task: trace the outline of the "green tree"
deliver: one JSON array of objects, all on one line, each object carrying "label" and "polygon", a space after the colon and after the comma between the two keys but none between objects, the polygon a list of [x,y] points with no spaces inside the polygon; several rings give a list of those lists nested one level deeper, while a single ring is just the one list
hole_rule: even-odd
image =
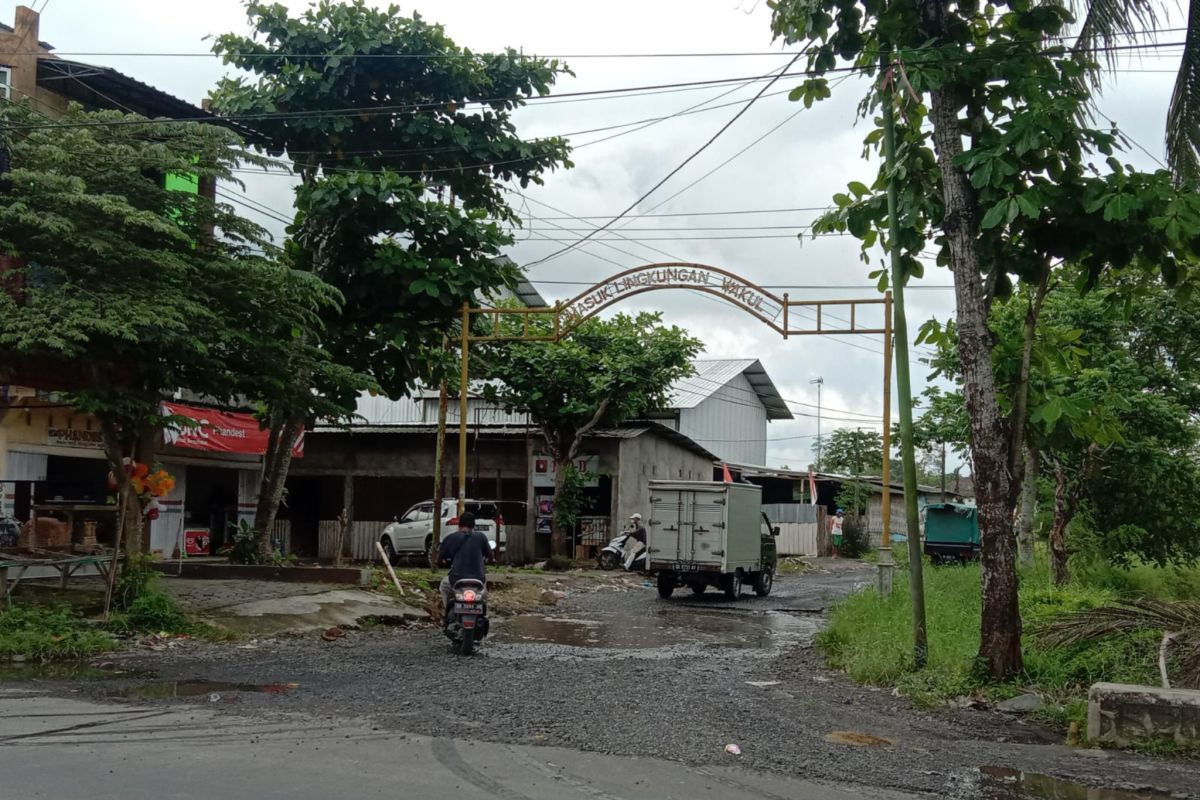
[{"label": "green tree", "polygon": [[[830,93],[825,74],[842,60],[867,73],[881,73],[881,93],[872,92],[860,108],[867,116],[883,101],[898,109],[896,165],[888,175],[880,171],[871,186],[853,181],[847,193],[834,196],[839,209],[817,225],[815,231],[848,231],[862,240],[865,259],[877,242],[899,250],[904,280],[924,274],[918,254],[932,242],[939,248],[939,262],[950,267],[955,282],[957,352],[970,425],[975,487],[982,533],[983,586],[980,658],[996,677],[1012,675],[1022,669],[1013,516],[1023,472],[1028,410],[1028,358],[1040,308],[1056,264],[1077,264],[1088,286],[1109,268],[1160,269],[1167,283],[1175,283],[1195,260],[1194,234],[1200,215],[1200,198],[1174,188],[1169,172],[1138,174],[1114,158],[1123,141],[1116,131],[1089,126],[1087,68],[1062,39],[1071,15],[1061,6],[1017,0],[981,6],[973,1],[899,0],[885,4],[864,0],[780,0],[772,5],[775,33],[805,47],[811,78],[792,93],[807,102]],[[991,355],[990,307],[1013,292],[1014,279],[1031,285],[1017,378],[1010,396],[1002,398]],[[896,179],[899,229],[887,227],[886,184]],[[884,139],[878,124],[867,136],[868,153]],[[917,342],[937,335],[927,328]],[[887,271],[874,273],[885,287]]]},{"label": "green tree", "polygon": [[[336,363],[364,373],[388,396],[403,396],[420,377],[436,383],[449,367],[441,345],[462,304],[516,280],[516,268],[496,258],[511,239],[504,226],[519,222],[506,200],[501,182],[540,183],[543,172],[569,164],[566,141],[555,137],[526,141],[517,136],[511,115],[528,97],[545,95],[565,66],[556,61],[522,56],[511,49],[499,54],[474,53],[455,44],[440,26],[400,14],[396,5],[374,10],[361,0],[343,4],[322,0],[294,18],[282,4],[246,3],[253,34],[218,36],[214,49],[228,63],[254,76],[223,79],[212,94],[213,108],[225,115],[251,115],[261,146],[275,155],[287,153],[300,179],[288,250],[297,265],[339,289],[346,301],[327,315],[321,345]],[[308,411],[301,402],[280,404],[266,410],[272,444],[259,493],[256,526],[264,545],[282,493],[292,446]],[[333,391],[306,371],[297,370],[293,399],[302,400],[316,391],[353,409],[353,396]]]},{"label": "green tree", "polygon": [[876,431],[848,428],[834,429],[823,448],[822,465],[824,469],[837,473],[856,476],[865,475],[880,475],[882,468],[883,447],[882,434]]},{"label": "green tree", "polygon": [[287,382],[286,363],[299,357],[309,361],[315,371],[328,369],[319,355],[297,345],[306,331],[316,331],[321,311],[338,303],[337,292],[310,274],[297,272],[259,254],[266,244],[264,231],[206,196],[166,190],[164,175],[189,173],[203,182],[234,179],[234,169],[248,160],[237,136],[222,127],[155,121],[115,112],[88,113],[75,109],[51,122],[20,105],[0,106],[0,124],[14,132],[10,144],[12,166],[0,190],[0,251],[19,259],[4,275],[6,291],[0,293],[0,357],[7,382],[29,377],[34,384],[71,391],[71,405],[98,417],[107,455],[123,500],[122,536],[130,552],[141,551],[142,518],[123,466],[124,458],[151,459],[155,432],[167,423],[158,406],[182,387],[217,401],[264,397]]},{"label": "green tree", "polygon": [[[643,312],[633,316],[619,314],[607,320],[593,319],[584,322],[557,342],[505,343],[486,348],[482,360],[486,374],[499,383],[485,385],[485,397],[509,410],[526,412],[540,428],[549,451],[559,465],[556,475],[556,500],[566,496],[562,485],[585,437],[595,429],[615,426],[666,403],[669,386],[692,371],[692,360],[701,348],[701,342],[677,327],[662,326],[660,314]],[[557,510],[552,545],[555,554],[564,554],[565,534]],[[549,333],[549,326],[543,323],[539,329]],[[563,509],[564,519],[574,510]]]}]

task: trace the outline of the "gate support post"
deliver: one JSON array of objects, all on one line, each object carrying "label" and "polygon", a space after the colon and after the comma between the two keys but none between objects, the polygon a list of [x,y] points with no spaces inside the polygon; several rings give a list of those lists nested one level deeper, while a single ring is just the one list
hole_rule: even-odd
[{"label": "gate support post", "polygon": [[884,312],[884,364],[882,454],[881,541],[878,565],[878,592],[881,597],[887,597],[892,593],[894,566],[891,544],[891,497],[890,464],[891,424],[892,332],[892,294],[889,290],[885,293]]}]

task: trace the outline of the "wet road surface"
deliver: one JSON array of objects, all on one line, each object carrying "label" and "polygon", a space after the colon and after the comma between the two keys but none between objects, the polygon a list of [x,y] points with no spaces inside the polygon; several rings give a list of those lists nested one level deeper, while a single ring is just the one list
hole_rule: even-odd
[{"label": "wet road surface", "polygon": [[[1200,766],[1066,747],[1054,733],[976,709],[921,711],[889,692],[861,687],[826,669],[809,644],[829,601],[870,580],[871,572],[839,564],[836,571],[782,577],[770,598],[678,595],[668,602],[640,583],[570,597],[539,614],[495,620],[492,635],[472,659],[453,658],[439,632],[374,628],[326,643],[311,635],[246,643],[239,646],[203,646],[114,661],[125,674],[98,680],[52,678],[0,687],[0,776],[18,768],[45,793],[13,797],[56,796],[54,779],[23,767],[31,753],[73,766],[89,764],[99,740],[140,742],[139,757],[129,750],[125,770],[187,776],[201,764],[228,759],[230,776],[243,775],[253,785],[266,760],[287,757],[288,770],[265,769],[280,797],[340,797],[328,788],[339,781],[365,796],[384,793],[432,797],[570,798],[715,797],[813,798],[931,796],[1009,800],[1049,797],[1120,800],[1154,796],[1148,787],[1193,797],[1200,786]],[[105,736],[83,722],[85,733],[25,736],[12,704],[52,702],[42,695],[69,696],[104,723]],[[129,715],[115,729],[101,713]]]}]

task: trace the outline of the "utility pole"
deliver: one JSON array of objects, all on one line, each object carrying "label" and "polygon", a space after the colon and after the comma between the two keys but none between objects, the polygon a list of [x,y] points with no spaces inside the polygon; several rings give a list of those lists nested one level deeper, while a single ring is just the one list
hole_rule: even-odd
[{"label": "utility pole", "polygon": [[895,175],[895,117],[891,57],[886,51],[881,58],[883,139],[887,188],[888,231],[894,318],[895,369],[897,382],[907,541],[909,557],[909,578],[912,603],[914,663],[919,670],[927,664],[928,650],[923,581],[922,549],[920,535],[915,456],[913,440],[912,398],[909,357],[909,343],[904,300],[905,278],[902,265],[898,233],[899,229],[898,196]]},{"label": "utility pole", "polygon": [[822,403],[821,399],[822,395],[823,377],[819,376],[808,383],[817,385],[818,403],[816,447],[817,452],[816,467],[817,472],[821,470],[822,452],[821,424],[822,422]]}]

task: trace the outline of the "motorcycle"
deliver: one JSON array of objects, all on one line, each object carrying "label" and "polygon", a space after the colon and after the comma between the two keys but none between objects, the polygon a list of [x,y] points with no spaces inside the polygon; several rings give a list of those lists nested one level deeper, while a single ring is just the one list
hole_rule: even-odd
[{"label": "motorcycle", "polygon": [[454,587],[455,600],[452,608],[448,610],[444,626],[444,633],[451,641],[454,651],[464,656],[470,655],[478,642],[486,637],[490,626],[486,613],[487,607],[487,594],[484,582],[474,579],[462,579],[455,582]]},{"label": "motorcycle", "polygon": [[612,570],[622,566],[629,571],[645,571],[646,565],[646,550],[643,546],[634,557],[631,563],[625,566],[628,556],[625,549],[633,535],[629,532],[624,532],[612,539],[598,554],[598,564],[601,570]]}]

